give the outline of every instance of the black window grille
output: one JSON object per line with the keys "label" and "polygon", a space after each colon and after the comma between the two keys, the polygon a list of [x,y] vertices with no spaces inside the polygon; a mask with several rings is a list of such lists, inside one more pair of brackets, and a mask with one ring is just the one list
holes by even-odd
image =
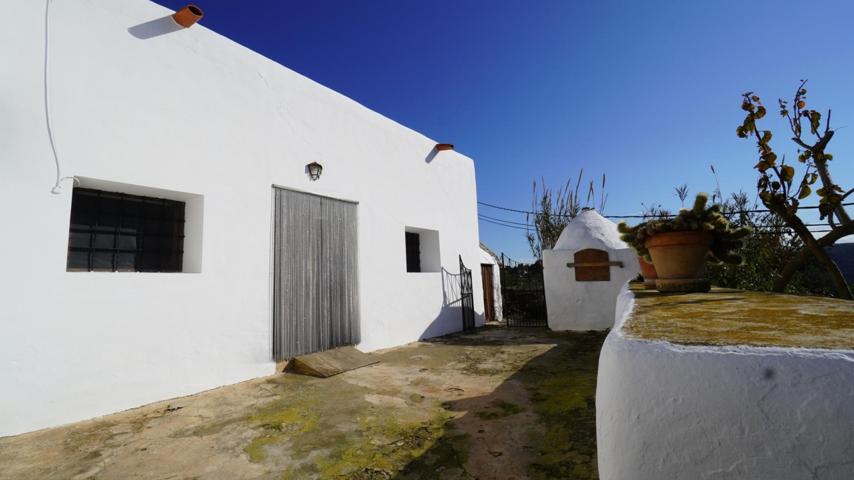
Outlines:
{"label": "black window grille", "polygon": [[67,271],[128,271],[151,272],[182,272],[185,213],[185,202],[82,188],[73,188],[67,264]]}
{"label": "black window grille", "polygon": [[420,235],[417,233],[409,232],[405,232],[406,244],[406,254],[407,272],[421,272],[420,255]]}

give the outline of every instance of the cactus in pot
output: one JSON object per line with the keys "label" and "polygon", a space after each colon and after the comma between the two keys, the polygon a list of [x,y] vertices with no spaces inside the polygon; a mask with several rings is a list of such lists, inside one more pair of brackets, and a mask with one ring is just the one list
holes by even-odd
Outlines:
{"label": "cactus in pot", "polygon": [[721,212],[719,204],[708,207],[708,194],[700,193],[696,197],[691,209],[683,209],[673,218],[648,220],[632,227],[623,222],[617,225],[623,240],[634,248],[640,256],[654,264],[657,272],[656,288],[663,292],[687,292],[708,291],[711,284],[703,277],[705,261],[739,264],[743,259],[736,253],[742,247],[742,239],[751,232],[746,228],[735,228]]}

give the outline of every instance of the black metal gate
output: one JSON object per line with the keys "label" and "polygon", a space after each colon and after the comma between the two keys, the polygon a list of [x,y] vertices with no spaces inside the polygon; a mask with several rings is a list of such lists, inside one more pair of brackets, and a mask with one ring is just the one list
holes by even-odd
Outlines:
{"label": "black metal gate", "polygon": [[531,264],[516,262],[502,255],[502,263],[500,267],[503,314],[504,321],[508,327],[548,327],[547,319],[543,273],[542,262],[538,261]]}
{"label": "black metal gate", "polygon": [[463,330],[465,331],[474,329],[475,325],[473,296],[472,273],[471,269],[466,268],[464,264],[461,256],[459,256],[460,280],[460,291],[462,312]]}

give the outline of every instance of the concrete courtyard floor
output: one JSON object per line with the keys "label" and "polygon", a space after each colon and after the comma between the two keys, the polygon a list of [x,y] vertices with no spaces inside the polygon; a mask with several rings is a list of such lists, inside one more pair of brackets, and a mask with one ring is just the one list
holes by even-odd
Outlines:
{"label": "concrete courtyard floor", "polygon": [[282,373],[79,423],[0,439],[0,479],[411,479],[596,479],[595,422],[594,398],[598,355],[605,333],[554,333],[544,329],[512,329],[489,327],[467,334],[458,334],[374,353],[381,363],[325,379]]}

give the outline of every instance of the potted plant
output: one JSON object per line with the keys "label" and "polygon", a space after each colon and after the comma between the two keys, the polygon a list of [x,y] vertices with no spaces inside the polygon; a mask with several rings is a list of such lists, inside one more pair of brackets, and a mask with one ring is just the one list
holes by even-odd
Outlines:
{"label": "potted plant", "polygon": [[663,292],[704,292],[709,290],[711,284],[704,277],[705,262],[741,264],[742,258],[735,252],[742,247],[742,239],[751,232],[748,228],[734,228],[720,212],[720,206],[715,204],[707,209],[708,195],[702,193],[697,195],[692,209],[683,209],[674,217],[649,220],[630,228],[624,221],[618,225],[623,240],[634,248],[640,256],[654,264],[657,275],[656,288]]}
{"label": "potted plant", "polygon": [[[637,258],[640,266],[642,276],[644,280],[644,288],[652,290],[656,289],[656,281],[658,277],[655,267],[652,261],[639,254]],[[669,211],[661,208],[661,205],[650,204],[648,207],[642,203],[641,205],[644,206],[642,216],[645,222],[651,219],[660,220],[665,219],[671,216]]]}
{"label": "potted plant", "polygon": [[649,261],[647,261],[645,257],[639,255],[638,260],[641,272],[644,282],[644,288],[651,290],[656,288],[657,273],[654,264]]}

